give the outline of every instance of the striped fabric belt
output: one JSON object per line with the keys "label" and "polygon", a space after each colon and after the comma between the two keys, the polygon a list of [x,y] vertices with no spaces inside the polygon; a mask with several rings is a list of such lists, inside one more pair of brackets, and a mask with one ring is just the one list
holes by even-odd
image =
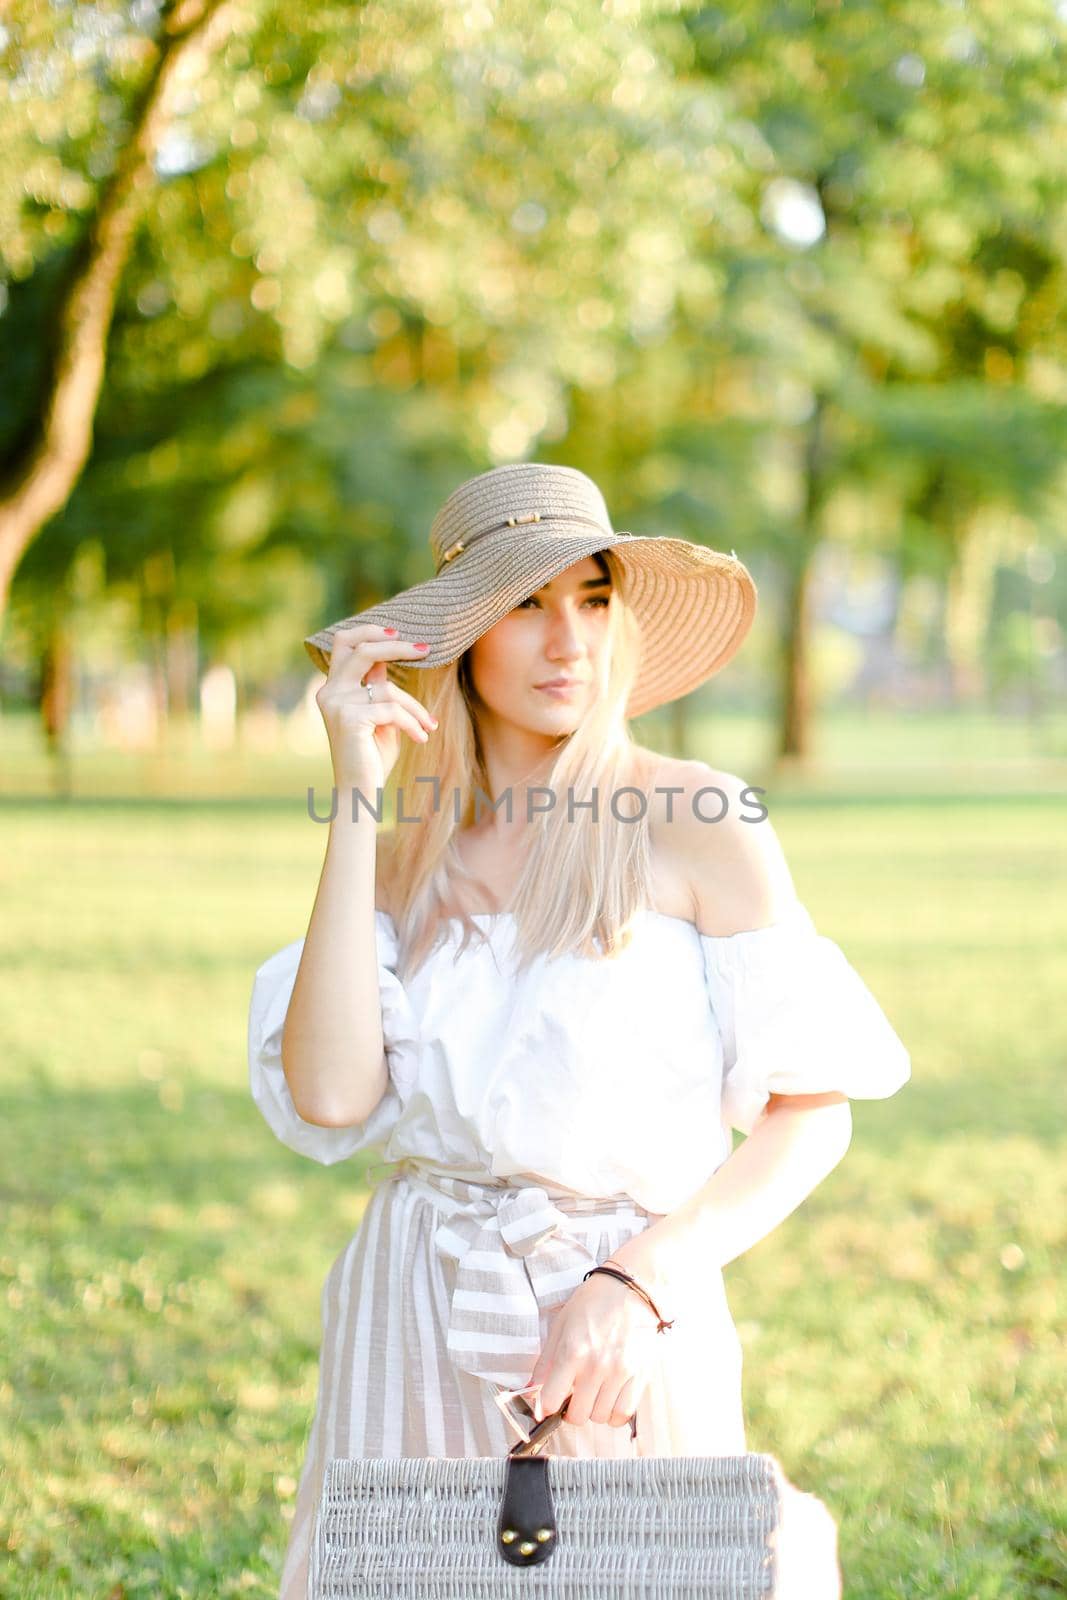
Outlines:
{"label": "striped fabric belt", "polygon": [[597,1259],[579,1235],[601,1235],[606,1217],[620,1224],[626,1238],[642,1232],[651,1215],[628,1195],[589,1198],[540,1183],[488,1178],[482,1182],[457,1177],[427,1163],[405,1158],[394,1176],[405,1179],[446,1215],[434,1231],[434,1245],[454,1276],[446,1348],[455,1366],[487,1381],[516,1388],[527,1382],[541,1348],[540,1314],[566,1302]]}

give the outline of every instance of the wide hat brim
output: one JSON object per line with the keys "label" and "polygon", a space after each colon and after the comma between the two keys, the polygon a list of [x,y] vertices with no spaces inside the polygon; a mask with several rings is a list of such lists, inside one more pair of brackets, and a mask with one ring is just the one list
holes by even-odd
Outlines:
{"label": "wide hat brim", "polygon": [[397,627],[402,638],[427,640],[431,647],[422,659],[387,665],[419,670],[451,663],[531,593],[586,556],[611,549],[625,573],[624,599],[635,615],[641,631],[641,665],[627,702],[626,717],[633,718],[690,692],[723,668],[740,648],[756,616],[757,590],[751,575],[737,557],[680,538],[615,531],[590,533],[588,525],[556,521],[552,530],[524,529],[520,539],[509,528],[481,537],[433,577],[307,637],[303,643],[316,667],[327,674],[334,632],[361,623]]}

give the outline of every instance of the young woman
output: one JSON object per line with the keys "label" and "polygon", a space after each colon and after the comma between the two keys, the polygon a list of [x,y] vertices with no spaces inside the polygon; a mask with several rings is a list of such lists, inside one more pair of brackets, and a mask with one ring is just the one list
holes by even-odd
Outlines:
{"label": "young woman", "polygon": [[[285,1145],[327,1165],[379,1144],[392,1171],[372,1192],[360,1228],[335,1259],[323,1288],[319,1390],[282,1579],[282,1600],[305,1600],[314,1512],[331,1457],[503,1455],[540,1417],[567,1408],[545,1452],[577,1456],[712,1455],[745,1452],[740,1351],[721,1270],[785,1219],[843,1157],[851,1138],[850,1097],[886,1098],[908,1081],[910,1058],[868,988],[802,905],[760,794],[700,761],[667,760],[633,741],[627,720],[696,687],[736,653],[755,616],[755,585],[738,559],[680,540],[614,533],[597,486],[575,469],[527,462],[478,475],[450,495],[430,530],[437,576],[305,641],[327,677],[317,696],[330,741],[337,801],[308,933],[267,960],[255,975],[248,1028],[252,1097]],[[838,1592],[833,1521],[813,1496],[796,1496],[824,1511],[822,1587],[809,1549],[803,1563],[809,1598]],[[392,828],[379,831],[374,813],[389,781],[397,804]]]}

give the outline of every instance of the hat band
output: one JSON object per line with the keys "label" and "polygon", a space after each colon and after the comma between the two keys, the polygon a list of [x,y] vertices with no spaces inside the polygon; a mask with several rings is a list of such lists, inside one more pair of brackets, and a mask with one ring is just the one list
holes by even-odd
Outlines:
{"label": "hat band", "polygon": [[537,523],[556,520],[566,522],[585,522],[597,528],[607,536],[612,537],[610,528],[605,528],[601,521],[581,513],[543,513],[534,511],[513,516],[467,537],[457,540],[445,550],[436,569],[438,573],[456,556],[462,551],[469,548],[479,540],[489,534],[522,524]]}

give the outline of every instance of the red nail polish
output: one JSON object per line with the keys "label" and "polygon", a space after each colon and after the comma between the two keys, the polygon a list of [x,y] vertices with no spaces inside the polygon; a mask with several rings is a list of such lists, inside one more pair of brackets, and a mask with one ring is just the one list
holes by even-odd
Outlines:
{"label": "red nail polish", "polygon": [[394,627],[385,627],[383,631],[388,635],[394,635],[397,633],[397,629]]}
{"label": "red nail polish", "polygon": [[429,645],[427,641],[414,641],[414,647],[421,649],[428,649]]}

